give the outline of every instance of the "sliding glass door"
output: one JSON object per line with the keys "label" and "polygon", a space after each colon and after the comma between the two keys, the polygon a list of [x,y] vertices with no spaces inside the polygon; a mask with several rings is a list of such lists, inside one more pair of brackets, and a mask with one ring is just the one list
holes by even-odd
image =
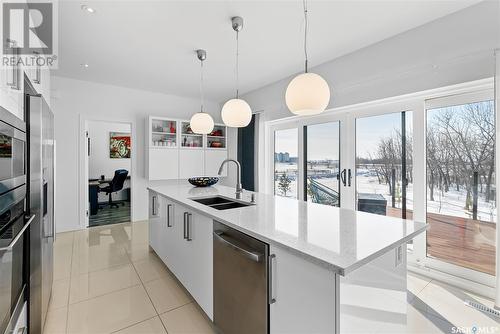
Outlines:
{"label": "sliding glass door", "polygon": [[469,96],[448,97],[440,100],[428,101],[426,114],[427,118],[426,140],[427,192],[427,222],[430,226],[427,235],[426,254],[429,258],[478,272],[495,275],[496,235],[497,210],[496,206],[495,167],[495,117],[493,97],[474,94]]}
{"label": "sliding glass door", "polygon": [[305,164],[304,169],[305,173],[304,184],[305,193],[304,198],[311,202],[340,207],[340,121],[323,123],[304,126],[304,144]]}
{"label": "sliding glass door", "polygon": [[298,198],[298,128],[275,130],[274,133],[274,185],[274,194],[285,197]]}
{"label": "sliding glass door", "polygon": [[[413,203],[412,134],[412,113],[403,111],[366,117],[360,117],[355,119],[356,146],[355,151],[356,210],[377,214],[410,219],[412,215]],[[348,170],[348,179],[350,174]]]}
{"label": "sliding glass door", "polygon": [[439,91],[440,98],[429,99],[419,96],[410,100],[349,108],[339,112],[307,118],[300,118],[273,125],[271,129],[273,172],[268,186],[275,194],[316,203],[405,219],[413,219],[430,224],[427,233],[411,241],[409,259],[420,267],[425,267],[492,286],[496,269],[496,226],[497,222],[495,156],[495,115],[492,84],[484,84],[473,89],[468,88],[447,92]]}

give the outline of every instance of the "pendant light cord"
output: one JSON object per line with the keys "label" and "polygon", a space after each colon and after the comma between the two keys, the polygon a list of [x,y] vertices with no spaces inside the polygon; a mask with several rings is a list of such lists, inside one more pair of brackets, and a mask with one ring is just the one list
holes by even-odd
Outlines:
{"label": "pendant light cord", "polygon": [[239,33],[240,32],[236,31],[236,97],[238,100],[239,96]]}
{"label": "pendant light cord", "polygon": [[305,65],[305,73],[309,72],[308,71],[308,56],[307,47],[308,27],[308,17],[307,0],[303,0],[304,14],[304,45]]}
{"label": "pendant light cord", "polygon": [[203,64],[203,60],[200,60],[201,65],[200,74],[200,88],[201,106],[201,111],[203,114],[204,100],[204,92],[203,87],[204,81]]}

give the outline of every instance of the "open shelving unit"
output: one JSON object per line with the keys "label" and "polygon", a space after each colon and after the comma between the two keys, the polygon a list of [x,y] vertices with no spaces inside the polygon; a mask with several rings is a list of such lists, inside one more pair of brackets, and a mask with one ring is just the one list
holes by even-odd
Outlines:
{"label": "open shelving unit", "polygon": [[222,125],[216,125],[215,124],[214,129],[211,133],[207,135],[206,146],[207,149],[226,149],[226,127]]}
{"label": "open shelving unit", "polygon": [[[216,176],[219,167],[223,160],[227,159],[228,155],[227,146],[227,129],[225,125],[221,124],[216,124],[213,131],[207,135],[196,134],[191,131],[189,121],[155,116],[149,116],[146,129],[147,171],[149,180],[185,179],[195,176]],[[223,176],[227,176],[227,168],[225,166]]]}
{"label": "open shelving unit", "polygon": [[149,121],[149,146],[156,148],[177,148],[177,121],[172,119],[160,118],[151,117]]}
{"label": "open shelving unit", "polygon": [[185,121],[181,121],[181,148],[194,149],[203,149],[204,145],[204,136],[201,134],[196,134],[192,132],[189,122]]}

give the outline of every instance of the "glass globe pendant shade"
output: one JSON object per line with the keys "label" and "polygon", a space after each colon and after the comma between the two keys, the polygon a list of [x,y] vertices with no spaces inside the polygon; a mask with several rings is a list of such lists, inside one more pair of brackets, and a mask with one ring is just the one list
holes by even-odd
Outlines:
{"label": "glass globe pendant shade", "polygon": [[225,124],[230,127],[246,127],[250,123],[252,116],[252,112],[250,107],[247,102],[241,99],[235,98],[227,101],[224,105],[221,112],[221,116],[224,123]]}
{"label": "glass globe pendant shade", "polygon": [[203,112],[199,112],[194,114],[191,118],[190,122],[190,126],[193,132],[197,134],[208,134],[212,132],[214,127],[214,122],[212,118],[209,114]]}
{"label": "glass globe pendant shade", "polygon": [[319,75],[314,73],[304,73],[295,77],[289,84],[286,90],[285,100],[287,106],[291,112],[297,115],[313,115],[321,113],[327,108],[330,98],[330,89],[327,82]]}

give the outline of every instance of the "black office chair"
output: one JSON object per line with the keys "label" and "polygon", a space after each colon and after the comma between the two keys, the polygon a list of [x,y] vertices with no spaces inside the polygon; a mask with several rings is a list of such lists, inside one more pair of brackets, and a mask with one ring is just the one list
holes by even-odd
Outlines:
{"label": "black office chair", "polygon": [[[99,190],[99,192],[104,192],[109,196],[109,200],[107,205],[118,208],[118,204],[113,202],[112,201],[112,193],[123,189],[124,182],[126,179],[128,174],[128,170],[120,169],[115,171],[113,179],[110,182],[104,183],[100,185]],[[103,187],[101,187],[101,186],[107,184],[107,186]]]}

